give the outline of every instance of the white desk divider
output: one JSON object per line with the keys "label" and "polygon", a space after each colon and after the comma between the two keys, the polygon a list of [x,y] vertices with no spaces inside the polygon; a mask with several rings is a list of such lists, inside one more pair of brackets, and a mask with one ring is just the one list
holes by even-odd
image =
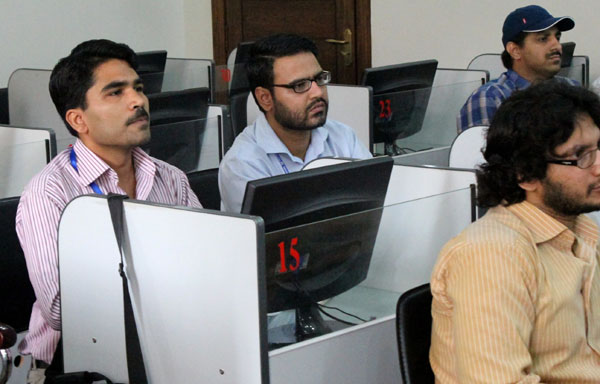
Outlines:
{"label": "white desk divider", "polygon": [[[264,252],[264,232],[261,219],[246,216],[222,214],[214,211],[170,207],[137,201],[124,201],[125,238],[124,243],[126,265],[134,311],[148,378],[151,383],[269,383],[266,332],[266,303],[258,300],[265,297],[264,266],[258,265],[258,253]],[[64,360],[66,372],[86,370],[101,372],[115,382],[127,382],[127,374],[124,333],[122,281],[118,273],[119,255],[106,198],[102,196],[81,196],[72,201],[63,212],[58,236]]]}
{"label": "white desk divider", "polygon": [[52,128],[55,132],[58,151],[62,151],[75,142],[76,138],[70,134],[55,107],[51,99],[48,88],[51,70],[37,69],[17,69],[11,75],[8,82],[9,110],[10,123],[15,126],[45,128]]}
{"label": "white desk divider", "polygon": [[[329,102],[327,118],[341,122],[351,127],[354,131],[358,139],[371,151],[373,150],[372,133],[372,88],[364,86],[343,85],[335,84],[328,84],[327,87]],[[250,94],[247,101],[247,121],[249,125],[258,117],[259,110],[254,99]]]}
{"label": "white desk divider", "polygon": [[24,188],[34,175],[40,172],[44,167],[56,153],[56,140],[52,129],[28,128],[0,125],[0,198],[16,196],[20,196]]}

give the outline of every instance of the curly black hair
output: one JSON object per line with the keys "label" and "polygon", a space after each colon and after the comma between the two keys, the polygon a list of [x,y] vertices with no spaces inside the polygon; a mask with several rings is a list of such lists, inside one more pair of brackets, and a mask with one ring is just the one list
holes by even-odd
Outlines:
{"label": "curly black hair", "polygon": [[535,84],[524,90],[515,92],[503,102],[495,114],[487,133],[487,143],[483,153],[486,161],[477,172],[478,192],[477,204],[482,207],[492,207],[500,204],[509,205],[523,201],[525,197],[525,192],[518,184],[522,182],[545,179],[548,157],[556,157],[555,148],[569,139],[579,118],[583,115],[589,115],[596,125],[600,127],[600,100],[596,94],[582,87],[569,85],[564,80],[552,79]]}

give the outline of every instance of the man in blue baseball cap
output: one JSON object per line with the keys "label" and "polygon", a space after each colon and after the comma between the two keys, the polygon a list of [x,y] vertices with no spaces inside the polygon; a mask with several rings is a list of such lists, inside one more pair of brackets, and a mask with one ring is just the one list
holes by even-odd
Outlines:
{"label": "man in blue baseball cap", "polygon": [[[505,48],[501,56],[504,66],[508,69],[499,78],[485,84],[473,93],[462,108],[457,119],[457,124],[459,132],[471,127],[480,125],[489,126],[495,112],[503,101],[511,95],[513,91],[526,88],[532,83],[553,78],[560,71],[561,65],[562,47],[560,43],[561,33],[572,29],[575,24],[573,19],[567,16],[563,17],[554,17],[545,9],[535,4],[513,10],[506,18],[503,27],[502,43]],[[564,78],[557,78],[577,86],[577,81]]]}

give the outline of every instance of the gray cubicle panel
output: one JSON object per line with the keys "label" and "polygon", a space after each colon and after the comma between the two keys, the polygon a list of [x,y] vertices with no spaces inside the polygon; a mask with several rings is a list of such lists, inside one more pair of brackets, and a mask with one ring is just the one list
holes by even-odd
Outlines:
{"label": "gray cubicle panel", "polygon": [[[369,86],[361,86],[334,84],[328,84],[327,87],[329,102],[327,118],[339,121],[353,128],[356,135],[360,142],[364,144],[371,152],[373,148],[372,133],[372,88]],[[247,101],[247,119],[249,125],[256,119],[259,112],[258,106],[256,104],[254,98],[250,96]]]}
{"label": "gray cubicle panel", "polygon": [[482,85],[490,80],[490,76],[489,71],[482,69],[465,69],[443,68],[437,68],[436,70],[433,87],[440,86],[478,81],[479,81]]}
{"label": "gray cubicle panel", "polygon": [[[412,164],[421,165],[447,166],[447,159],[448,149],[457,134],[456,117],[467,99],[487,78],[487,71],[479,70],[461,70],[440,68],[436,72],[434,82],[429,94],[428,101],[421,128],[418,132],[396,141],[396,145],[405,150],[406,161]],[[399,92],[396,97],[408,98]]]}
{"label": "gray cubicle panel", "polygon": [[17,69],[11,75],[8,83],[9,105],[9,112],[11,125],[25,127],[49,128],[53,129],[56,136],[57,149],[60,151],[67,148],[69,144],[73,144],[76,138],[70,134],[55,108],[50,96],[48,88],[51,70],[35,69]]}
{"label": "gray cubicle panel", "polygon": [[584,87],[589,87],[589,60],[588,56],[575,55],[572,59],[570,66],[562,68],[558,75],[561,76],[576,80]]}
{"label": "gray cubicle panel", "polygon": [[52,129],[30,128],[0,125],[0,198],[16,196],[20,196],[24,188],[34,175],[41,171],[46,164],[56,155],[56,142],[54,133]]}
{"label": "gray cubicle panel", "polygon": [[[473,58],[466,68],[471,69],[479,69],[489,71],[490,79],[497,79],[506,69],[502,63],[501,54],[493,53],[484,53]],[[588,56],[578,55],[574,55],[570,66],[562,68],[558,74],[560,76],[566,77],[578,81],[582,86],[587,87],[589,86],[589,60]]]}
{"label": "gray cubicle panel", "polygon": [[[266,332],[266,303],[259,300],[265,296],[264,267],[257,262],[259,253],[264,252],[264,232],[261,219],[224,214],[214,211],[169,207],[132,200],[123,202],[125,227],[124,250],[130,292],[149,383],[269,383]],[[69,203],[61,217],[58,236],[64,366],[67,372],[85,370],[101,372],[115,382],[128,382],[124,334],[122,282],[118,272],[120,258],[106,198],[102,196],[81,196]]]}
{"label": "gray cubicle panel", "polygon": [[191,88],[206,87],[210,89],[211,93],[211,102],[215,101],[215,65],[213,60],[205,59],[167,58],[165,68],[162,88],[162,92],[182,90]]}

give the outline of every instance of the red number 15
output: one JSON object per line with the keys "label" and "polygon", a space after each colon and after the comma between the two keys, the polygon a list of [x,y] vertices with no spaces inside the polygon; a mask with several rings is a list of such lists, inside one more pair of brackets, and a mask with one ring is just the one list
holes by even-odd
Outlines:
{"label": "red number 15", "polygon": [[291,240],[289,251],[290,256],[293,258],[295,263],[288,266],[286,265],[285,242],[282,241],[278,244],[280,252],[280,273],[284,273],[288,271],[288,267],[292,271],[297,270],[300,265],[300,256],[298,251],[294,248],[298,243],[298,238],[294,236]]}

